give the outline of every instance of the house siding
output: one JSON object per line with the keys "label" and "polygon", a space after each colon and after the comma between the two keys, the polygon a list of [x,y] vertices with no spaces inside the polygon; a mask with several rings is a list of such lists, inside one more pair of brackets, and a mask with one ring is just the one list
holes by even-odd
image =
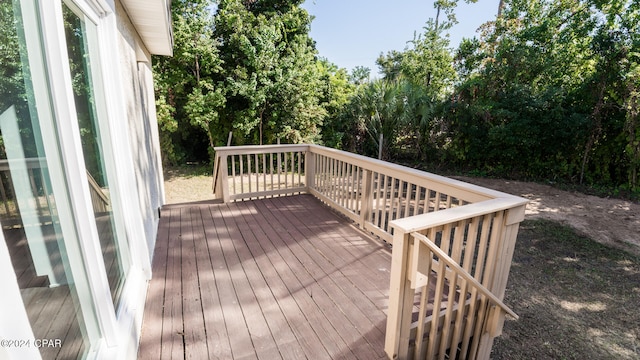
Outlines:
{"label": "house siding", "polygon": [[161,162],[151,67],[151,57],[135,29],[121,3],[117,1],[116,8],[118,35],[118,45],[120,53],[120,69],[123,97],[125,101],[126,123],[133,160],[138,197],[137,201],[143,221],[145,240],[149,254],[153,254],[159,216],[159,209],[164,203],[163,175]]}

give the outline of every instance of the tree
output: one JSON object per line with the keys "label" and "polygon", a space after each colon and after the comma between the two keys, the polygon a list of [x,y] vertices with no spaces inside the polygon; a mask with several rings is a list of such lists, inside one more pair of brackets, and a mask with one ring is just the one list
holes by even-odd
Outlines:
{"label": "tree", "polygon": [[351,145],[349,133],[353,131],[353,120],[343,116],[343,110],[349,103],[357,88],[358,84],[368,77],[367,68],[357,68],[356,78],[347,74],[347,70],[343,68],[339,68],[324,58],[320,58],[317,63],[317,70],[320,76],[322,86],[320,102],[327,113],[320,128],[321,132],[322,142],[327,146],[337,148],[347,148]]}
{"label": "tree", "polygon": [[460,78],[454,94],[444,108],[449,137],[447,154],[459,160],[496,171],[501,175],[560,178],[582,182],[618,185],[633,177],[632,159],[637,159],[633,139],[637,133],[634,112],[623,109],[633,109],[638,81],[634,76],[638,50],[637,5],[632,1],[552,0],[512,0],[502,2],[500,17],[484,26],[480,38],[463,41],[456,54],[456,65]]}
{"label": "tree", "polygon": [[170,57],[154,57],[154,73],[157,113],[163,161],[168,164],[176,164],[188,159],[192,160],[209,161],[208,150],[215,140],[208,133],[209,122],[215,115],[214,105],[224,103],[224,98],[214,84],[212,80],[219,71],[220,63],[216,41],[213,36],[213,18],[211,10],[213,4],[211,0],[173,0],[172,5],[174,44],[174,55]]}
{"label": "tree", "polygon": [[214,36],[217,42],[221,61],[221,69],[217,75],[214,86],[227,101],[215,105],[208,130],[215,143],[220,143],[225,140],[227,131],[234,131],[235,142],[253,144],[272,143],[281,138],[289,142],[314,141],[319,138],[319,126],[326,111],[319,105],[320,91],[320,80],[316,70],[315,47],[308,35],[311,20],[307,12],[299,7],[301,1],[254,1],[224,0],[219,3],[216,15]]}

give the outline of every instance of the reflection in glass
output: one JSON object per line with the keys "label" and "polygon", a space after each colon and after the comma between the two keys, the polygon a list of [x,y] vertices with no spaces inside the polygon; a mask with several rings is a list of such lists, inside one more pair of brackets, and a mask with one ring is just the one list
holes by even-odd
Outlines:
{"label": "reflection in glass", "polygon": [[2,47],[0,65],[0,221],[29,320],[35,337],[41,339],[60,339],[62,347],[40,348],[43,359],[68,359],[83,358],[90,348],[74,282],[56,208],[56,197],[52,192],[48,166],[61,166],[47,158],[44,148],[34,92],[33,82],[45,83],[45,79],[32,79],[30,64],[36,54],[26,54],[26,33],[39,42],[37,26],[25,27],[23,23],[22,10],[18,0],[0,0],[0,43]]}
{"label": "reflection in glass", "polygon": [[96,224],[99,236],[113,303],[117,305],[128,265],[126,257],[121,250],[124,244],[125,239],[118,239],[116,229],[109,183],[105,167],[104,151],[98,117],[94,85],[95,79],[92,75],[91,63],[92,55],[89,50],[89,26],[96,26],[91,23],[87,23],[71,9],[63,3],[63,13],[68,54],[76,109],[86,170],[92,201]]}

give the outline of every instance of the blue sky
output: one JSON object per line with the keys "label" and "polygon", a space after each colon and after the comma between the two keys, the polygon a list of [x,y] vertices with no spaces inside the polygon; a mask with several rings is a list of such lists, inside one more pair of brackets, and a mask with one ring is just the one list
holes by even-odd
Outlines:
{"label": "blue sky", "polygon": [[[302,7],[315,17],[311,25],[311,37],[315,40],[319,55],[338,65],[349,70],[358,65],[370,67],[373,77],[379,72],[374,60],[381,54],[393,50],[403,50],[407,42],[413,39],[414,32],[420,33],[429,18],[435,18],[436,12],[433,6],[433,0],[397,0],[393,1],[371,0],[306,0]],[[455,48],[463,37],[473,37],[478,27],[485,22],[494,19],[497,11],[498,1],[479,0],[476,4],[468,4],[460,0],[455,12],[459,23],[450,30],[451,46]]]}

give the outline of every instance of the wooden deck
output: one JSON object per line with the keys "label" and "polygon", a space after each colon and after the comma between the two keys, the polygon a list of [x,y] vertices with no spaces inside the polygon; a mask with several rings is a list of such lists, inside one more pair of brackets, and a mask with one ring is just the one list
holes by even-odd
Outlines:
{"label": "wooden deck", "polygon": [[372,239],[310,195],[294,196],[223,204],[201,203],[168,206],[163,209],[153,263],[153,277],[149,287],[142,329],[139,359],[320,359],[372,359],[385,358],[384,343],[391,257],[390,249],[381,241]]}
{"label": "wooden deck", "polygon": [[[18,282],[24,305],[36,339],[60,339],[62,347],[41,347],[40,352],[43,359],[74,359],[83,357],[85,349],[82,333],[78,324],[76,309],[69,286],[65,285],[50,288],[47,276],[37,276],[23,227],[3,229],[4,234]],[[51,225],[43,225],[42,230],[53,258],[60,257],[55,233]],[[63,267],[61,262],[55,266]]]}

